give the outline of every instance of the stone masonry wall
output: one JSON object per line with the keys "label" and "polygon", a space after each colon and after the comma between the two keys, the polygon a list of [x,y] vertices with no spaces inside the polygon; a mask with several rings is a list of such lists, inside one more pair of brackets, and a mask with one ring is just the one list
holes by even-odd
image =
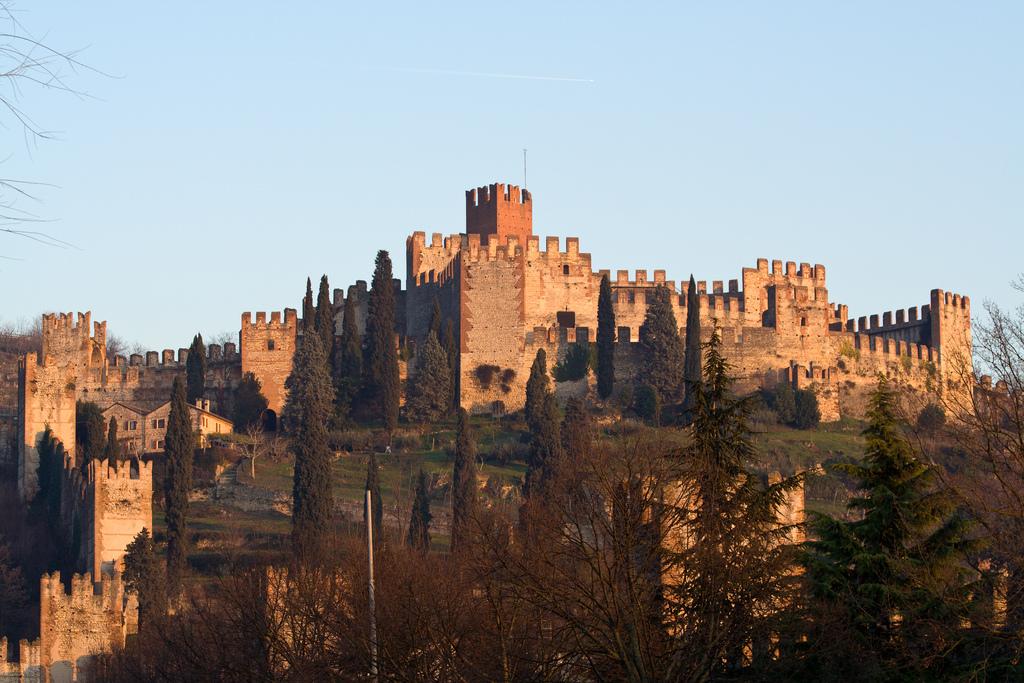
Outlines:
{"label": "stone masonry wall", "polygon": [[241,317],[241,373],[252,372],[261,383],[263,395],[268,399],[268,408],[279,415],[284,406],[286,396],[285,381],[290,373],[297,342],[297,315],[295,309],[285,309],[283,320],[280,312],[272,312],[268,322],[265,312],[257,312],[254,322],[250,312],[243,313]]}

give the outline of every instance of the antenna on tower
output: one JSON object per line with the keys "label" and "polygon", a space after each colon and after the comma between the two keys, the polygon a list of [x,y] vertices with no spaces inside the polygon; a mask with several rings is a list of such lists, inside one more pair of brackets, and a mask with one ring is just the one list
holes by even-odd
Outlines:
{"label": "antenna on tower", "polygon": [[523,148],[523,171],[524,175],[523,186],[525,189],[527,185],[527,149]]}

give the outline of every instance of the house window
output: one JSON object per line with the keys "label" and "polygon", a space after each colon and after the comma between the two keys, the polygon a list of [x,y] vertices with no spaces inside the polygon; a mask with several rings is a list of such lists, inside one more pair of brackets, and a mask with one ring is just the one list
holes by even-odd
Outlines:
{"label": "house window", "polygon": [[157,443],[157,448],[162,450],[165,446],[165,441],[163,440],[158,440]]}
{"label": "house window", "polygon": [[156,427],[161,429],[165,428],[166,424],[166,422],[164,418],[162,418],[157,420],[157,422]]}
{"label": "house window", "polygon": [[267,350],[271,350],[269,351],[275,350],[275,340],[271,339],[267,341]]}
{"label": "house window", "polygon": [[157,443],[159,443],[155,440],[152,440],[151,443],[151,448],[155,450],[157,447]]}
{"label": "house window", "polygon": [[127,427],[129,431],[136,431],[137,429],[137,421],[133,420],[127,422]]}
{"label": "house window", "polygon": [[151,420],[151,428],[156,428],[157,426],[157,421],[155,418]]}
{"label": "house window", "polygon": [[208,425],[208,421],[206,417],[203,417],[202,420],[202,425],[203,427],[207,427]]}

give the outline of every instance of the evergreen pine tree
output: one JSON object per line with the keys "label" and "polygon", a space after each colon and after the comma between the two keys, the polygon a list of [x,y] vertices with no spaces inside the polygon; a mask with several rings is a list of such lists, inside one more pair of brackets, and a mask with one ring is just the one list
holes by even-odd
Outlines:
{"label": "evergreen pine tree", "polygon": [[674,403],[679,401],[683,387],[684,360],[683,349],[668,289],[662,285],[649,291],[645,318],[640,330],[640,344],[644,360],[644,372],[646,380],[656,391],[663,403]]}
{"label": "evergreen pine tree", "polygon": [[245,433],[251,425],[261,425],[264,414],[268,407],[268,400],[262,393],[261,384],[252,372],[245,372],[234,393],[234,404],[233,421],[235,430],[240,433]]}
{"label": "evergreen pine tree", "polygon": [[426,474],[420,469],[418,476],[408,533],[407,544],[412,548],[422,553],[426,553],[430,547],[430,523],[432,519]]}
{"label": "evergreen pine tree", "polygon": [[687,314],[685,332],[684,373],[684,386],[683,419],[688,421],[691,417],[696,398],[696,388],[702,380],[701,335],[701,329],[699,311],[699,299],[695,279],[691,273],[687,295]]}
{"label": "evergreen pine tree", "polygon": [[431,317],[429,322],[428,333],[433,333],[440,341],[442,332],[441,328],[442,324],[442,313],[439,299],[435,294],[432,304]]}
{"label": "evergreen pine tree", "polygon": [[106,441],[103,454],[103,457],[109,464],[114,465],[122,459],[121,445],[118,439],[117,419],[113,416],[110,418]]}
{"label": "evergreen pine tree", "polygon": [[308,334],[315,329],[315,309],[311,283],[311,279],[307,276],[307,284],[305,293],[302,304],[302,319],[301,323],[303,335]]}
{"label": "evergreen pine tree", "polygon": [[327,275],[323,274],[320,282],[316,307],[314,317],[316,330],[321,340],[321,344],[328,361],[328,368],[332,367],[330,362],[333,355],[335,334],[334,315],[333,306],[331,300],[329,285]]}
{"label": "evergreen pine tree", "polygon": [[872,680],[888,675],[905,680],[936,680],[950,673],[948,668],[955,645],[965,637],[961,626],[968,614],[970,589],[966,556],[978,547],[968,539],[969,523],[958,510],[955,493],[941,484],[936,468],[918,459],[897,418],[897,397],[882,375],[870,401],[865,436],[864,460],[843,468],[857,479],[861,493],[850,501],[851,519],[836,519],[819,513],[812,516],[813,540],[807,544],[805,563],[819,615],[834,615],[842,630],[822,652],[823,664],[833,670],[843,670],[850,680]]}
{"label": "evergreen pine tree", "polygon": [[600,398],[607,399],[613,391],[615,379],[614,359],[616,324],[609,277],[606,273],[601,280],[598,302],[597,349],[597,391]]}
{"label": "evergreen pine tree", "polygon": [[476,448],[468,413],[464,408],[459,408],[458,413],[452,486],[452,504],[451,547],[454,554],[468,546],[472,528],[472,521],[475,517],[477,506],[476,459]]}
{"label": "evergreen pine tree", "polygon": [[164,482],[164,505],[167,529],[167,579],[169,594],[173,597],[179,593],[181,580],[186,570],[189,542],[188,533],[189,495],[192,485],[192,468],[194,452],[194,438],[184,386],[179,376],[174,378],[165,442],[166,472]]}
{"label": "evergreen pine tree", "polygon": [[452,403],[452,382],[447,358],[434,333],[430,332],[417,354],[416,373],[407,383],[407,393],[406,408],[408,419],[418,422],[439,420],[449,413]]}
{"label": "evergreen pine tree", "polygon": [[335,368],[334,379],[336,390],[336,408],[339,415],[346,418],[351,415],[353,402],[362,384],[363,366],[363,352],[357,326],[356,315],[355,297],[351,292],[345,301],[343,316],[343,327],[339,350],[335,357]]}
{"label": "evergreen pine tree", "polygon": [[294,453],[292,543],[295,556],[301,561],[314,563],[322,559],[320,553],[330,529],[332,510],[330,454],[327,436],[328,421],[332,411],[333,393],[325,355],[318,335],[313,332],[305,337],[294,359],[292,372],[286,381],[289,428],[293,434],[292,447]]}
{"label": "evergreen pine tree", "polygon": [[387,251],[381,250],[377,254],[368,307],[365,381],[368,398],[383,420],[387,431],[392,432],[397,425],[400,391],[398,364],[395,342],[395,303],[391,260]]}
{"label": "evergreen pine tree", "polygon": [[688,666],[679,672],[680,680],[709,680],[725,674],[724,666],[736,663],[736,656],[747,644],[768,641],[777,625],[770,620],[780,604],[787,604],[791,561],[790,529],[781,516],[789,492],[801,484],[796,477],[766,484],[752,467],[759,460],[749,430],[750,398],[735,396],[725,360],[722,356],[717,332],[704,347],[702,379],[695,387],[691,440],[679,459],[681,490],[671,514],[682,522],[678,532],[688,540],[683,549],[667,547],[669,562],[684,569],[678,580],[665,585],[666,608],[679,617],[682,658]]}
{"label": "evergreen pine tree", "polygon": [[143,528],[125,549],[123,579],[126,588],[136,593],[138,597],[139,630],[143,633],[158,625],[167,612],[165,573],[157,554],[154,542],[147,529]]}
{"label": "evergreen pine tree", "polygon": [[567,457],[574,459],[585,459],[590,457],[593,446],[593,427],[585,405],[581,399],[574,397],[567,401],[561,431],[562,450]]}
{"label": "evergreen pine tree", "polygon": [[203,398],[205,393],[205,382],[207,367],[206,349],[201,334],[196,334],[191,344],[186,360],[187,401],[193,406],[198,399]]}
{"label": "evergreen pine tree", "polygon": [[543,413],[545,399],[550,391],[550,382],[547,370],[545,350],[542,348],[538,350],[532,365],[525,392],[526,393],[524,411],[527,424],[531,432],[535,432],[539,421]]}
{"label": "evergreen pine tree", "polygon": [[[375,452],[371,451],[367,463],[367,470],[364,491],[370,490],[373,516],[373,533],[375,546],[382,543],[382,527],[383,505],[380,483],[379,464]],[[363,529],[366,530],[367,510],[364,499]]]}

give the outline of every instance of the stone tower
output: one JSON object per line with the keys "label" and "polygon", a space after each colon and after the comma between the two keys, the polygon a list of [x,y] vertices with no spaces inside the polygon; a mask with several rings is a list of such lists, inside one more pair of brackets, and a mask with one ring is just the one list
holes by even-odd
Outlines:
{"label": "stone tower", "polygon": [[256,312],[254,323],[251,312],[242,313],[240,335],[242,373],[252,372],[260,382],[263,395],[268,399],[268,410],[272,411],[275,419],[279,416],[286,399],[285,381],[292,370],[292,362],[297,346],[297,311],[289,308],[284,311],[283,319],[280,312],[272,311],[268,322],[266,312]]}
{"label": "stone tower", "polygon": [[495,184],[466,191],[466,234],[471,235],[480,235],[481,244],[486,245],[493,234],[497,239],[497,243],[502,246],[506,245],[508,237],[516,237],[519,244],[525,246],[528,238],[532,233],[532,197],[529,191],[513,185]]}

